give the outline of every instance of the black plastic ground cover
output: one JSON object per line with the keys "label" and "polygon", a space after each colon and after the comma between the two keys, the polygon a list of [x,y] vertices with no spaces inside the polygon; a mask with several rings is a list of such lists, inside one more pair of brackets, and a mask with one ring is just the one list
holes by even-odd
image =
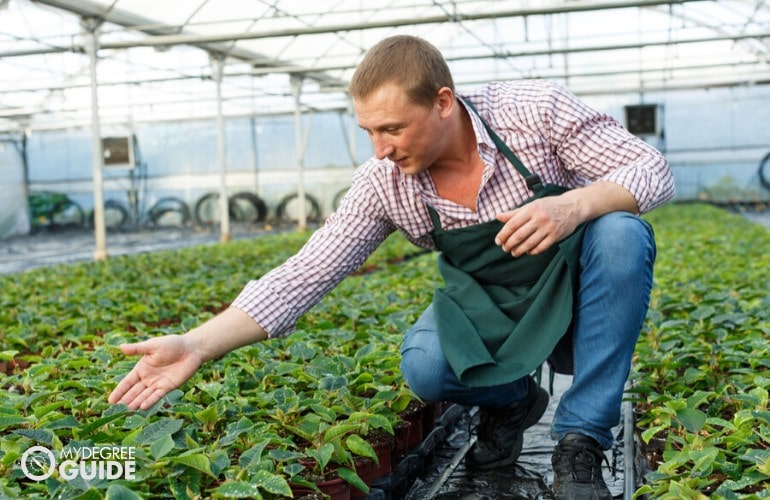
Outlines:
{"label": "black plastic ground cover", "polygon": [[468,409],[458,405],[450,406],[437,420],[434,427],[418,446],[410,450],[404,458],[393,467],[393,471],[389,474],[373,481],[367,500],[389,500],[404,499],[410,497],[410,488],[424,477],[432,473],[431,469],[436,461],[436,455],[446,448],[448,437],[456,433],[460,424],[467,420]]}
{"label": "black plastic ground cover", "polygon": [[[554,389],[546,413],[539,423],[526,431],[524,438],[524,448],[518,462],[512,466],[486,471],[466,467],[464,459],[455,465],[458,453],[465,448],[472,434],[475,409],[454,405],[439,418],[433,431],[399,463],[394,466],[392,473],[374,481],[368,500],[424,500],[435,499],[500,500],[505,499],[530,500],[553,499],[550,486],[554,477],[550,461],[555,442],[550,438],[550,423],[561,394],[569,385],[571,377],[556,375]],[[624,456],[628,444],[624,438],[624,427],[621,423],[616,429],[616,445],[606,452],[609,465],[604,466],[604,478],[615,498],[624,498],[625,483]],[[452,469],[447,477],[447,468]]]}

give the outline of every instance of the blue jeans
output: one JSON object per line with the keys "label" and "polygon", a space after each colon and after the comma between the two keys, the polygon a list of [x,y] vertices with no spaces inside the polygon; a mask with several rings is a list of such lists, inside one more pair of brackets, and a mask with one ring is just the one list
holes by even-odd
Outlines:
{"label": "blue jeans", "polygon": [[[585,230],[580,259],[580,283],[573,324],[574,377],[571,386],[562,396],[552,422],[552,437],[558,441],[568,433],[575,432],[593,437],[607,450],[615,442],[611,429],[619,423],[621,403],[634,349],[648,308],[655,254],[655,244],[652,229],[642,218],[623,212],[613,212],[590,222]],[[527,377],[501,386],[474,388],[461,384],[446,360],[440,346],[432,306],[429,306],[405,335],[401,348],[402,359],[401,368],[406,381],[416,394],[426,401],[450,401],[464,405],[491,408],[501,408],[524,398],[527,392]]]}

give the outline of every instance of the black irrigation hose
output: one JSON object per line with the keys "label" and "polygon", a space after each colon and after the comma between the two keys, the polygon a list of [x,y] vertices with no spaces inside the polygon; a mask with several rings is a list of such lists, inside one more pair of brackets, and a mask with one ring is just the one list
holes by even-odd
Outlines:
{"label": "black irrigation hose", "polygon": [[[765,189],[770,190],[770,153],[767,153],[760,163],[758,172],[759,176],[760,183]],[[768,172],[765,171],[767,167]]]}
{"label": "black irrigation hose", "polygon": [[[185,226],[190,222],[191,216],[191,212],[188,205],[184,201],[179,198],[173,197],[165,197],[160,199],[152,206],[148,212],[148,216],[150,224],[158,227],[175,225],[180,226]],[[178,213],[180,222],[176,224],[163,223],[165,216],[173,213]],[[176,220],[176,216],[175,218],[171,220]]]}
{"label": "black irrigation hose", "polygon": [[[276,208],[276,215],[278,219],[285,220],[290,220],[291,215],[286,212],[289,203],[299,197],[298,193],[292,193],[283,198],[283,199]],[[305,193],[306,202],[310,204],[310,210],[306,215],[307,220],[312,221],[319,221],[321,218],[321,211],[319,201],[311,195]]]}
{"label": "black irrigation hose", "polygon": [[[122,203],[116,200],[108,200],[104,202],[104,214],[106,229],[113,230],[120,230],[130,221],[130,214],[128,208]],[[89,221],[92,227],[94,226],[94,219],[95,215],[93,211],[90,214]]]}
{"label": "black irrigation hose", "polygon": [[108,200],[105,204],[105,214],[111,212],[117,215],[117,218],[115,222],[109,221],[107,222],[113,222],[107,227],[114,230],[121,229],[127,224],[130,218],[130,214],[128,209],[122,203],[115,200]]}
{"label": "black irrigation hose", "polygon": [[[118,230],[123,228],[128,222],[130,218],[129,210],[121,202],[114,200],[108,200],[104,202],[104,216],[106,229],[111,230]],[[93,228],[95,224],[95,210],[90,210],[88,216],[88,224]]]}
{"label": "black irrigation hose", "polygon": [[215,192],[210,192],[199,199],[196,203],[194,209],[194,214],[196,223],[202,226],[213,225],[215,221],[212,214],[204,214],[203,211],[208,209],[208,203],[215,202],[219,199],[219,194]]}
{"label": "black irrigation hose", "polygon": [[[247,192],[241,192],[231,196],[228,200],[228,213],[231,218],[237,222],[259,222],[264,221],[267,215],[267,206],[257,195]],[[219,193],[215,192],[210,192],[199,199],[196,203],[194,209],[194,214],[196,223],[202,226],[212,225],[216,222],[217,212],[213,211],[218,208]],[[249,216],[253,213],[253,217]]]}
{"label": "black irrigation hose", "polygon": [[[229,198],[229,210],[231,214],[235,212],[236,220],[240,222],[262,222],[266,219],[268,211],[266,204],[260,197],[253,193],[249,192],[239,192]],[[246,210],[239,209],[244,202],[246,205]],[[248,219],[246,218],[253,212],[254,216]]]}

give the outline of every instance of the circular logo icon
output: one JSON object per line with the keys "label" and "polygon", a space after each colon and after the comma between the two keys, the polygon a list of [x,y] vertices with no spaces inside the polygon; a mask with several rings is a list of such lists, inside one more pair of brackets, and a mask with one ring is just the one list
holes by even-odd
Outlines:
{"label": "circular logo icon", "polygon": [[52,451],[42,446],[32,446],[24,452],[21,458],[21,467],[24,474],[27,478],[36,481],[42,481],[48,478],[53,474],[56,465],[54,455]]}

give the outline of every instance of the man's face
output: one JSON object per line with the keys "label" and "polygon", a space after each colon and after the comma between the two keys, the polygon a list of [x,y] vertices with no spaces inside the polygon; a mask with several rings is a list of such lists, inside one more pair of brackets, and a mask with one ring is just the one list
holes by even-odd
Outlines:
{"label": "man's face", "polygon": [[443,125],[438,102],[430,107],[414,104],[399,86],[389,82],[364,98],[354,99],[354,106],[360,127],[366,131],[373,144],[376,157],[380,159],[388,158],[396,164],[403,174],[414,175],[428,168],[441,154],[443,146],[442,135]]}

